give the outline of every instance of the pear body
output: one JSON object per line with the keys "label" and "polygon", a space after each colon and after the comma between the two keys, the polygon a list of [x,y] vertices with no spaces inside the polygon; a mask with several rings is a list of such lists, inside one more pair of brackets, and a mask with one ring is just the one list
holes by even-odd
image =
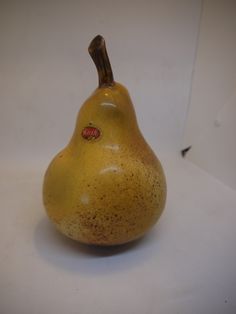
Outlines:
{"label": "pear body", "polygon": [[97,88],[80,109],[74,133],[70,142],[51,162],[45,174],[43,189],[44,204],[49,217],[63,234],[75,240],[85,243],[99,245],[114,245],[129,242],[141,236],[154,225],[160,216],[164,208],[166,197],[166,185],[165,176],[161,164],[142,136],[138,126],[132,102],[126,88],[116,82],[113,86]]}

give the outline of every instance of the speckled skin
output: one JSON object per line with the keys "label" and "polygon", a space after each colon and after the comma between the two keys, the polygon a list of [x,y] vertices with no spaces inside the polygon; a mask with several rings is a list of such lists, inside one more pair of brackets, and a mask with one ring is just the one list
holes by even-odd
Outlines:
{"label": "speckled skin", "polygon": [[[61,232],[71,238],[88,244],[105,245],[114,245],[128,242],[141,236],[156,223],[164,208],[166,197],[166,183],[164,174],[160,163],[144,139],[138,127],[133,106],[127,90],[120,83],[110,87],[97,88],[91,96],[83,105],[79,113],[75,130],[70,143],[54,158],[49,166],[45,175],[43,190],[44,205],[50,218]],[[93,140],[86,140],[81,135],[83,128],[90,125],[100,130],[102,136]]]}

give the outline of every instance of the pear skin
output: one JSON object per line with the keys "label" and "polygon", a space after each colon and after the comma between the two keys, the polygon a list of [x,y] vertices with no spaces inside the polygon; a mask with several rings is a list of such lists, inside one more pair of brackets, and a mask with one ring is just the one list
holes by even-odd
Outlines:
{"label": "pear skin", "polygon": [[105,41],[101,36],[97,36],[90,44],[89,51],[97,67],[99,76],[99,86],[82,106],[79,112],[74,133],[68,145],[54,157],[45,174],[43,188],[43,199],[48,216],[60,231],[68,237],[83,243],[99,245],[113,245],[122,244],[137,239],[145,233],[156,223],[164,209],[166,198],[166,180],[161,164],[143,137],[139,129],[133,105],[128,92],[125,87],[114,81],[113,76],[105,46]]}

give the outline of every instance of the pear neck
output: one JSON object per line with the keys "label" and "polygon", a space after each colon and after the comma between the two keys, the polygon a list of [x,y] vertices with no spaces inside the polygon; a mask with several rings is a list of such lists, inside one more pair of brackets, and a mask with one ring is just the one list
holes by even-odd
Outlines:
{"label": "pear neck", "polygon": [[97,69],[99,81],[99,88],[113,86],[115,83],[111,66],[107,52],[104,38],[100,35],[97,35],[91,42],[88,49],[90,55],[94,62]]}

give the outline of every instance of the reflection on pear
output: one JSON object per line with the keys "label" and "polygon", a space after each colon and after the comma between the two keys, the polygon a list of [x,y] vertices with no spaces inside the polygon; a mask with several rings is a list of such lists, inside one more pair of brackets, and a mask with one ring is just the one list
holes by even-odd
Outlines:
{"label": "reflection on pear", "polygon": [[63,234],[78,241],[90,244],[103,245],[112,245],[125,243],[133,240],[141,236],[156,223],[164,208],[166,197],[166,182],[161,164],[143,137],[138,126],[132,102],[126,88],[114,80],[103,37],[96,35],[89,47],[89,52],[98,70],[99,86],[81,107],[78,117],[74,133],[68,145],[58,154],[54,158],[47,169],[44,180],[43,191],[44,204],[49,217]]}

